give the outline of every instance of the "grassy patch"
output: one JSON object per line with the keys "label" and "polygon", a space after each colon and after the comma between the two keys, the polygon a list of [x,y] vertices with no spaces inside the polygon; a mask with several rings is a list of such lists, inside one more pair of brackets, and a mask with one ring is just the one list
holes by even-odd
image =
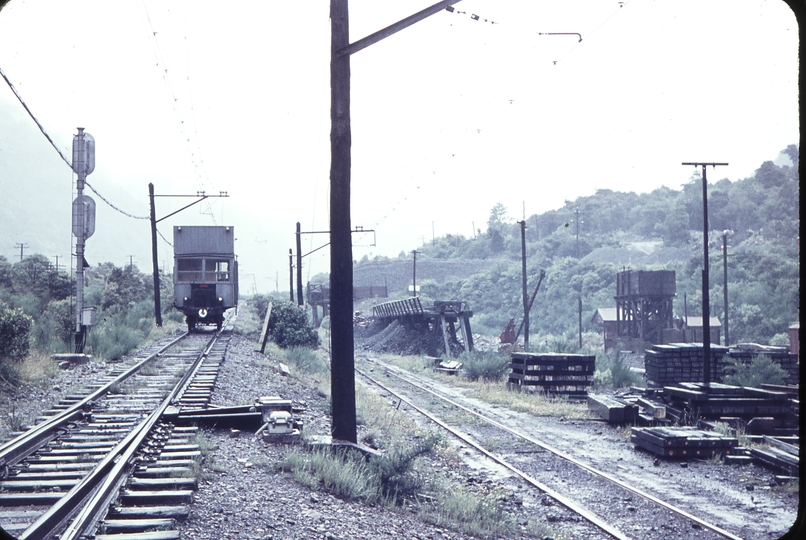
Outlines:
{"label": "grassy patch", "polygon": [[445,494],[443,499],[433,501],[426,505],[421,514],[424,521],[443,527],[458,527],[462,532],[475,536],[482,536],[509,537],[516,531],[516,524],[510,514],[506,512],[501,500],[501,494],[495,492],[484,495],[469,492],[462,488],[454,488]]}
{"label": "grassy patch", "polygon": [[41,384],[46,383],[58,373],[59,369],[57,364],[51,359],[49,355],[39,353],[35,353],[25,357],[23,361],[18,363],[13,363],[16,370],[17,374],[22,382],[32,384]]}
{"label": "grassy patch", "polygon": [[572,402],[561,396],[549,396],[536,392],[514,392],[507,389],[503,384],[483,383],[462,384],[471,391],[473,397],[488,403],[508,408],[514,411],[527,413],[536,416],[544,416],[574,418],[587,418],[591,416],[585,403]]}
{"label": "grassy patch", "polygon": [[289,364],[294,366],[299,370],[308,373],[321,373],[329,370],[328,362],[315,350],[307,347],[291,347],[282,351],[282,356]]}

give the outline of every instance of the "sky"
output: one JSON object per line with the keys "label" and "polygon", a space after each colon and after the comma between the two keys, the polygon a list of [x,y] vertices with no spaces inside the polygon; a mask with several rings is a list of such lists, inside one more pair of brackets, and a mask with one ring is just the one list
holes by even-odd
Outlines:
{"label": "sky", "polygon": [[[603,190],[647,192],[663,186],[678,189],[692,177],[691,161],[728,162],[708,178],[742,180],[799,138],[797,94],[797,22],[782,0],[553,0],[466,0],[351,56],[352,158],[352,224],[374,233],[354,234],[353,258],[399,255],[447,233],[468,236],[484,231],[493,205],[503,203],[512,220],[562,207],[565,202]],[[81,126],[96,139],[96,169],[87,179],[96,192],[96,231],[87,241],[86,258],[91,263],[133,264],[149,272],[151,256],[148,183],[155,185],[157,219],[197,199],[161,196],[227,193],[227,197],[210,198],[160,222],[159,265],[170,270],[173,225],[234,225],[243,293],[288,290],[288,248],[295,248],[296,222],[305,233],[329,228],[329,1],[262,0],[230,2],[195,1],[11,0],[0,12],[0,67],[59,150],[70,160],[73,137]],[[0,187],[5,195],[1,256],[17,261],[19,246],[64,262],[71,252],[70,212],[76,177],[4,82],[0,80]],[[433,0],[350,0],[351,42],[431,5]],[[303,269],[303,281],[330,269],[326,234],[303,234]]]}

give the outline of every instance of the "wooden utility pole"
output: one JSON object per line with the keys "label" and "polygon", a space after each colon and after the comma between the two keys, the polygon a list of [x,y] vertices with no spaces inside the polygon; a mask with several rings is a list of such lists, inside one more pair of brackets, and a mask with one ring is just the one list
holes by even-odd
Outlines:
{"label": "wooden utility pole", "polygon": [[355,397],[353,310],[352,298],[353,292],[350,191],[351,173],[350,62],[350,54],[339,54],[339,50],[349,45],[348,0],[331,0],[330,12],[331,22],[331,140],[330,197],[331,291],[331,314],[332,358],[331,379],[332,413],[333,418],[332,435],[334,439],[357,442],[357,427]]}
{"label": "wooden utility pole", "polygon": [[152,245],[152,274],[154,290],[154,303],[155,323],[158,328],[162,326],[160,290],[160,280],[158,262],[157,223],[154,196],[155,198],[153,183],[148,183],[150,207],[150,218]]}
{"label": "wooden utility pole", "polygon": [[707,197],[707,185],[706,166],[725,166],[729,163],[684,162],[683,165],[702,166],[703,217],[703,236],[704,266],[702,272],[702,290],[703,344],[703,383],[708,386],[711,382],[710,334],[709,262],[708,259],[708,220]]}
{"label": "wooden utility pole", "polygon": [[21,243],[16,243],[14,248],[19,248],[20,252],[20,261],[22,261],[24,257],[24,249],[30,246],[27,245],[29,244]]}
{"label": "wooden utility pole", "polygon": [[357,443],[355,391],[353,318],[353,282],[350,205],[351,134],[350,115],[350,55],[458,2],[454,0],[441,1],[417,13],[351,44],[349,40],[348,0],[330,0],[331,35],[331,164],[330,172],[331,300],[331,387],[333,423],[332,438]]}
{"label": "wooden utility pole", "polygon": [[412,252],[413,256],[413,277],[412,292],[412,296],[417,296],[416,275],[416,266],[417,250],[413,250]]}
{"label": "wooden utility pole", "polygon": [[289,280],[290,298],[290,302],[294,303],[294,277],[293,266],[294,268],[293,261],[293,253],[291,248],[289,248]]}
{"label": "wooden utility pole", "polygon": [[299,306],[304,306],[302,284],[302,265],[301,242],[301,226],[300,222],[296,222],[296,238],[297,260],[297,301]]}
{"label": "wooden utility pole", "polygon": [[723,253],[723,290],[724,312],[723,318],[724,336],[724,345],[729,347],[729,335],[728,312],[728,282],[727,259],[727,236],[728,232],[726,229],[723,233],[723,243],[722,247]]}
{"label": "wooden utility pole", "polygon": [[522,261],[522,294],[523,310],[524,346],[524,350],[528,352],[529,350],[529,309],[530,307],[528,294],[527,283],[526,252],[526,245],[525,238],[526,224],[525,219],[519,222],[521,227]]}

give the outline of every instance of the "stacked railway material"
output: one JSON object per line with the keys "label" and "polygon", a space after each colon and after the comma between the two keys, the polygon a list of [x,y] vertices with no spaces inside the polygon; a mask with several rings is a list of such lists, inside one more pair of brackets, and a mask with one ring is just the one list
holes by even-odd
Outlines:
{"label": "stacked railway material", "polygon": [[507,386],[511,389],[532,389],[548,394],[561,395],[569,397],[585,399],[592,383],[595,369],[595,356],[574,354],[541,353],[511,352],[510,373]]}
{"label": "stacked railway material", "polygon": [[732,359],[740,361],[746,364],[750,363],[753,359],[759,355],[766,355],[774,362],[780,366],[787,374],[783,384],[788,385],[797,385],[799,382],[799,368],[798,355],[790,352],[787,347],[766,346],[753,343],[741,343],[731,348],[728,354]]}
{"label": "stacked railway material", "polygon": [[631,442],[636,446],[651,452],[658,456],[669,458],[709,458],[734,452],[738,445],[738,439],[717,434],[713,432],[705,431],[690,427],[654,427],[640,428],[636,427],[631,430]]}
{"label": "stacked railway material", "polygon": [[590,394],[588,398],[588,408],[599,415],[609,423],[618,424],[632,424],[642,426],[668,425],[672,421],[666,418],[666,407],[664,403],[645,395],[642,389],[614,395]]}
{"label": "stacked railway material", "polygon": [[799,476],[799,447],[793,444],[787,443],[775,438],[764,436],[763,441],[767,446],[763,448],[750,447],[749,452],[754,462],[776,469],[788,475],[795,477]]}
{"label": "stacked railway material", "polygon": [[[699,343],[676,343],[665,345],[653,345],[651,349],[645,351],[645,364],[647,381],[650,386],[662,386],[687,381],[704,381],[704,360],[703,345]],[[725,357],[729,348],[711,344],[710,351],[710,372],[712,381],[722,381],[726,363]]]}
{"label": "stacked railway material", "polygon": [[664,387],[661,397],[667,404],[667,415],[681,423],[696,421],[703,425],[712,425],[715,420],[744,427],[749,434],[790,435],[798,431],[798,419],[797,408],[788,393],[749,387],[742,387],[713,383],[707,386],[700,383],[678,383],[677,385]]}

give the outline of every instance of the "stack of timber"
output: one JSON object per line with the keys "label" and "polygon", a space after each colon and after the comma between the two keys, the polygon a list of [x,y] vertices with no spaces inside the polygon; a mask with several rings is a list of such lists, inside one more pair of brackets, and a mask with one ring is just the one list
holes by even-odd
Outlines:
{"label": "stack of timber", "polygon": [[618,424],[636,424],[639,414],[639,409],[637,405],[629,402],[618,397],[601,394],[588,394],[588,408],[599,415],[609,423]]}
{"label": "stack of timber", "polygon": [[799,476],[799,447],[795,445],[784,442],[776,438],[764,436],[762,441],[769,447],[763,448],[750,447],[749,452],[754,462],[781,471],[787,475],[795,477]]}
{"label": "stack of timber", "polygon": [[510,365],[511,371],[507,385],[509,389],[534,390],[549,394],[566,396],[572,398],[585,399],[589,388],[592,384],[595,367],[595,356],[591,355],[543,353],[512,352]]}
{"label": "stack of timber", "polygon": [[690,427],[652,427],[642,428],[636,427],[631,430],[631,442],[636,446],[644,449],[658,456],[668,458],[710,458],[716,455],[732,454],[738,446],[738,439],[724,436]]}
{"label": "stack of timber", "polygon": [[[645,350],[645,362],[647,383],[652,386],[664,386],[670,384],[687,381],[704,381],[704,360],[703,345],[699,343],[675,343],[666,345],[653,345],[651,349]],[[730,350],[726,347],[710,344],[710,381],[722,381],[726,363],[725,356]]]}
{"label": "stack of timber", "polygon": [[740,343],[730,349],[728,354],[732,359],[741,361],[745,364],[749,363],[756,357],[763,354],[767,356],[787,373],[784,383],[786,385],[797,385],[799,382],[799,368],[798,355],[790,352],[788,347],[781,347],[761,345],[753,343]]}
{"label": "stack of timber", "polygon": [[595,394],[588,394],[588,408],[599,415],[609,423],[618,424],[630,424],[644,426],[666,425],[671,422],[666,417],[666,405],[641,391],[644,389],[635,389],[635,392],[611,395]]}
{"label": "stack of timber", "polygon": [[683,382],[673,385],[664,387],[661,394],[663,399],[667,404],[667,415],[677,422],[683,424],[697,422],[701,425],[711,427],[716,421],[742,426],[749,434],[784,435],[791,435],[798,432],[798,421],[797,406],[787,393],[749,387],[742,387],[713,383],[708,384]]}

